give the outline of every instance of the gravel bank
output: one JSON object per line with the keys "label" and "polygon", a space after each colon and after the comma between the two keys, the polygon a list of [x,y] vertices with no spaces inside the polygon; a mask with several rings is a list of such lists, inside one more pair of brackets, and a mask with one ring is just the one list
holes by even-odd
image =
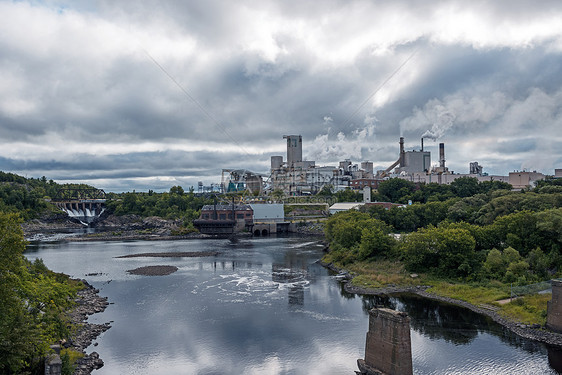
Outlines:
{"label": "gravel bank", "polygon": [[126,258],[147,257],[170,257],[174,258],[185,257],[202,257],[217,256],[220,252],[212,251],[201,251],[197,252],[173,252],[151,253],[146,253],[132,254],[120,256],[114,258]]}
{"label": "gravel bank", "polygon": [[147,266],[141,267],[131,270],[127,270],[128,273],[136,275],[151,276],[163,276],[171,274],[178,270],[178,268],[174,266],[158,265],[156,266]]}

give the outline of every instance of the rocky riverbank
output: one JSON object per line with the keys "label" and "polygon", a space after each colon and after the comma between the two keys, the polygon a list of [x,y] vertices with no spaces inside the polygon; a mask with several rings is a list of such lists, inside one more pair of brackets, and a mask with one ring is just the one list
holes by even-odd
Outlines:
{"label": "rocky riverbank", "polygon": [[83,290],[79,291],[76,300],[76,307],[69,312],[69,317],[72,324],[78,328],[76,332],[69,341],[63,343],[63,346],[84,353],[84,357],[77,360],[76,365],[75,375],[84,375],[89,374],[94,370],[103,367],[103,361],[95,351],[88,354],[84,350],[100,335],[111,327],[110,323],[100,324],[87,323],[88,316],[97,313],[103,312],[109,304],[106,297],[99,296],[99,290],[90,285],[86,280],[81,280],[85,287]]}
{"label": "rocky riverbank", "polygon": [[[88,226],[76,219],[69,217],[64,213],[53,213],[21,224],[27,241],[116,241],[139,240],[171,240],[209,237],[198,232],[188,232],[180,220],[169,220],[158,217],[143,217],[136,215],[127,215],[119,216],[108,214],[103,214],[92,222]],[[95,228],[95,232],[88,231],[89,228]]]}
{"label": "rocky riverbank", "polygon": [[354,277],[350,273],[333,265],[332,263],[326,263],[319,261],[321,265],[337,273],[341,276],[345,291],[349,293],[363,295],[388,295],[402,293],[412,293],[422,297],[452,304],[466,308],[472,311],[489,317],[497,323],[505,327],[514,333],[521,337],[554,346],[562,348],[562,334],[549,331],[539,325],[527,325],[506,319],[493,310],[489,308],[481,306],[476,306],[467,302],[447,297],[438,296],[427,291],[430,287],[428,286],[422,286],[400,287],[398,286],[372,289],[368,288],[363,288],[352,285],[351,281]]}
{"label": "rocky riverbank", "polygon": [[26,238],[34,235],[38,233],[44,233],[65,231],[72,230],[83,229],[85,225],[78,220],[70,217],[65,213],[60,212],[54,213],[46,214],[37,219],[33,219],[25,222],[21,225]]}

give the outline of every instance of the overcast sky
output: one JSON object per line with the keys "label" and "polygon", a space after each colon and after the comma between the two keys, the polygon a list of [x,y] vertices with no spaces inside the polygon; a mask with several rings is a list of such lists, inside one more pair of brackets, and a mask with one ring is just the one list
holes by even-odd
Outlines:
{"label": "overcast sky", "polygon": [[377,169],[385,168],[398,158],[398,138],[404,135],[407,149],[419,148],[421,135],[433,135],[424,144],[432,153],[432,163],[438,163],[438,142],[444,142],[448,167],[458,173],[468,173],[469,162],[478,161],[487,173],[506,175],[509,171],[525,169],[551,174],[562,165],[562,1],[550,1],[364,1],[356,0],[238,1],[216,0],[194,1],[6,1],[0,0],[0,170],[30,177],[45,176],[58,182],[84,182],[109,191],[167,190],[174,185],[197,188],[198,181],[219,183],[222,168],[236,168],[268,173],[271,155],[285,155],[284,134],[302,134],[304,158],[320,165],[337,165],[338,160],[373,161]]}

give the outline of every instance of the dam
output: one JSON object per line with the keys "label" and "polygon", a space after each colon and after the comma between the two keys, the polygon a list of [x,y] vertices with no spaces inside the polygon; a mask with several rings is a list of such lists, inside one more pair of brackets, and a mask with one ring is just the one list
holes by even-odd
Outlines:
{"label": "dam", "polygon": [[89,224],[103,213],[105,209],[106,195],[104,191],[100,189],[91,188],[89,189],[72,189],[60,189],[52,200],[52,201],[58,208],[67,213],[69,217],[76,218],[85,224]]}

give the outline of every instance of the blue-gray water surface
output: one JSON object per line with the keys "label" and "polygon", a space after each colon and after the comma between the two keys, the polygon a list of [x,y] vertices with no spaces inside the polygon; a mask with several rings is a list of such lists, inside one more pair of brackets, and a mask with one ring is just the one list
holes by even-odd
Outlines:
{"label": "blue-gray water surface", "polygon": [[[558,374],[562,369],[562,352],[515,336],[488,319],[461,308],[406,295],[388,298],[362,297],[343,292],[339,279],[315,262],[322,257],[322,246],[315,239],[294,237],[281,238],[264,237],[243,239],[236,243],[220,239],[168,241],[98,242],[43,242],[30,244],[25,254],[29,259],[42,258],[49,268],[89,281],[112,303],[104,312],[90,317],[89,322],[100,323],[112,322],[112,328],[101,335],[87,351],[97,351],[106,364],[97,374],[355,374],[357,358],[364,358],[365,339],[368,328],[368,309],[378,304],[407,312],[410,316],[414,374]],[[151,258],[115,258],[124,255],[152,252],[194,252],[211,250],[220,252],[214,257]],[[165,276],[142,276],[130,274],[126,271],[148,265],[169,265],[178,267],[178,272]]]}

